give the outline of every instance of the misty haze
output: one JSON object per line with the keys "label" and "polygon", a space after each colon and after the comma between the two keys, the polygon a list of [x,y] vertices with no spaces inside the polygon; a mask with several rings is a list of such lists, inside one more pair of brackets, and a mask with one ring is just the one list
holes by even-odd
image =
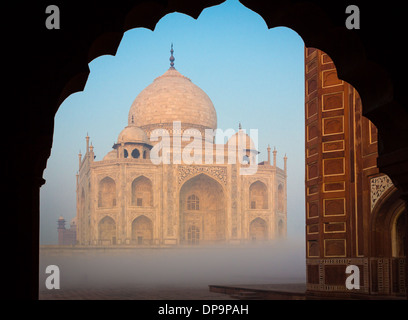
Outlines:
{"label": "misty haze", "polygon": [[261,245],[161,248],[103,249],[86,249],[68,250],[53,248],[43,249],[40,258],[40,291],[45,291],[45,269],[47,265],[57,265],[60,270],[60,289],[131,288],[136,290],[140,288],[174,287],[185,288],[207,288],[211,285],[264,284],[287,283],[305,283],[305,273],[304,246],[301,241],[295,242],[283,240]]}

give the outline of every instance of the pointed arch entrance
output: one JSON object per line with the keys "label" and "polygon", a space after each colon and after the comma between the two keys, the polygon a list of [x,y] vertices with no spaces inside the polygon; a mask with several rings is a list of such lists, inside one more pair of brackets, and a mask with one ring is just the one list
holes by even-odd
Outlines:
{"label": "pointed arch entrance", "polygon": [[224,190],[219,182],[205,174],[200,174],[191,178],[182,185],[179,195],[180,235],[180,243],[185,244],[213,243],[226,241],[226,211]]}
{"label": "pointed arch entrance", "polygon": [[98,241],[100,245],[115,245],[116,243],[116,224],[114,220],[110,217],[106,216],[99,222],[98,227]]}
{"label": "pointed arch entrance", "polygon": [[147,217],[143,215],[142,215],[133,220],[132,225],[132,244],[141,245],[148,245],[152,244],[153,238],[153,224],[151,220]]}
{"label": "pointed arch entrance", "polygon": [[267,224],[265,220],[261,218],[258,217],[253,220],[250,224],[249,230],[250,240],[256,242],[263,241],[267,240],[268,236]]}
{"label": "pointed arch entrance", "polygon": [[382,196],[373,209],[371,223],[371,238],[370,242],[371,260],[371,271],[372,293],[377,294],[381,294],[403,296],[406,294],[405,272],[406,264],[406,232],[407,228],[406,213],[406,207],[399,191],[394,186]]}

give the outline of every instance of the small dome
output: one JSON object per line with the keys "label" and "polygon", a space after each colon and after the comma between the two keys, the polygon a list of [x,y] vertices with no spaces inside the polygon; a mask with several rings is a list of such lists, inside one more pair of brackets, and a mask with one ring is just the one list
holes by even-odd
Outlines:
{"label": "small dome", "polygon": [[109,160],[116,159],[117,157],[117,151],[115,150],[111,150],[111,151],[107,153],[103,159],[104,160]]}
{"label": "small dome", "polygon": [[148,126],[151,127],[159,126],[164,123],[171,123],[178,121],[187,125],[195,125],[207,128],[216,129],[217,125],[217,117],[215,109],[212,102],[205,92],[196,85],[192,83],[190,79],[184,76],[172,67],[161,76],[157,78],[138,95],[131,106],[129,113],[128,120],[129,125],[133,124],[140,127]]}
{"label": "small dome", "polygon": [[239,131],[232,136],[231,137],[228,141],[228,145],[230,146],[243,147],[241,148],[249,151],[253,151],[257,152],[255,144],[251,138],[246,134],[244,130],[240,129]]}
{"label": "small dome", "polygon": [[129,125],[122,130],[118,137],[118,139],[117,143],[142,143],[149,144],[149,140],[144,130],[134,125]]}

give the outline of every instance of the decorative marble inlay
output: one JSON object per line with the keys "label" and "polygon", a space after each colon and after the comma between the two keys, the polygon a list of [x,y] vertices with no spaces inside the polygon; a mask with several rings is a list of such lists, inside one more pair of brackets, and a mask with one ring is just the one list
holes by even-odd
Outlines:
{"label": "decorative marble inlay", "polygon": [[218,166],[199,166],[183,165],[178,166],[178,182],[179,186],[189,177],[201,173],[205,173],[214,178],[218,181],[225,185],[227,184],[227,171],[226,167]]}

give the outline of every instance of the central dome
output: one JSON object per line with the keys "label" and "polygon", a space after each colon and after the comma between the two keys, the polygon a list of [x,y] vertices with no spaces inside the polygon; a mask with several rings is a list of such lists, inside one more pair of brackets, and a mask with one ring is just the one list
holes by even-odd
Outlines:
{"label": "central dome", "polygon": [[183,127],[194,127],[194,126],[217,129],[217,117],[215,109],[212,102],[205,92],[172,67],[161,76],[157,78],[138,95],[132,104],[129,113],[128,120],[128,124],[140,127],[158,127],[162,124],[171,124],[175,121],[180,121]]}

